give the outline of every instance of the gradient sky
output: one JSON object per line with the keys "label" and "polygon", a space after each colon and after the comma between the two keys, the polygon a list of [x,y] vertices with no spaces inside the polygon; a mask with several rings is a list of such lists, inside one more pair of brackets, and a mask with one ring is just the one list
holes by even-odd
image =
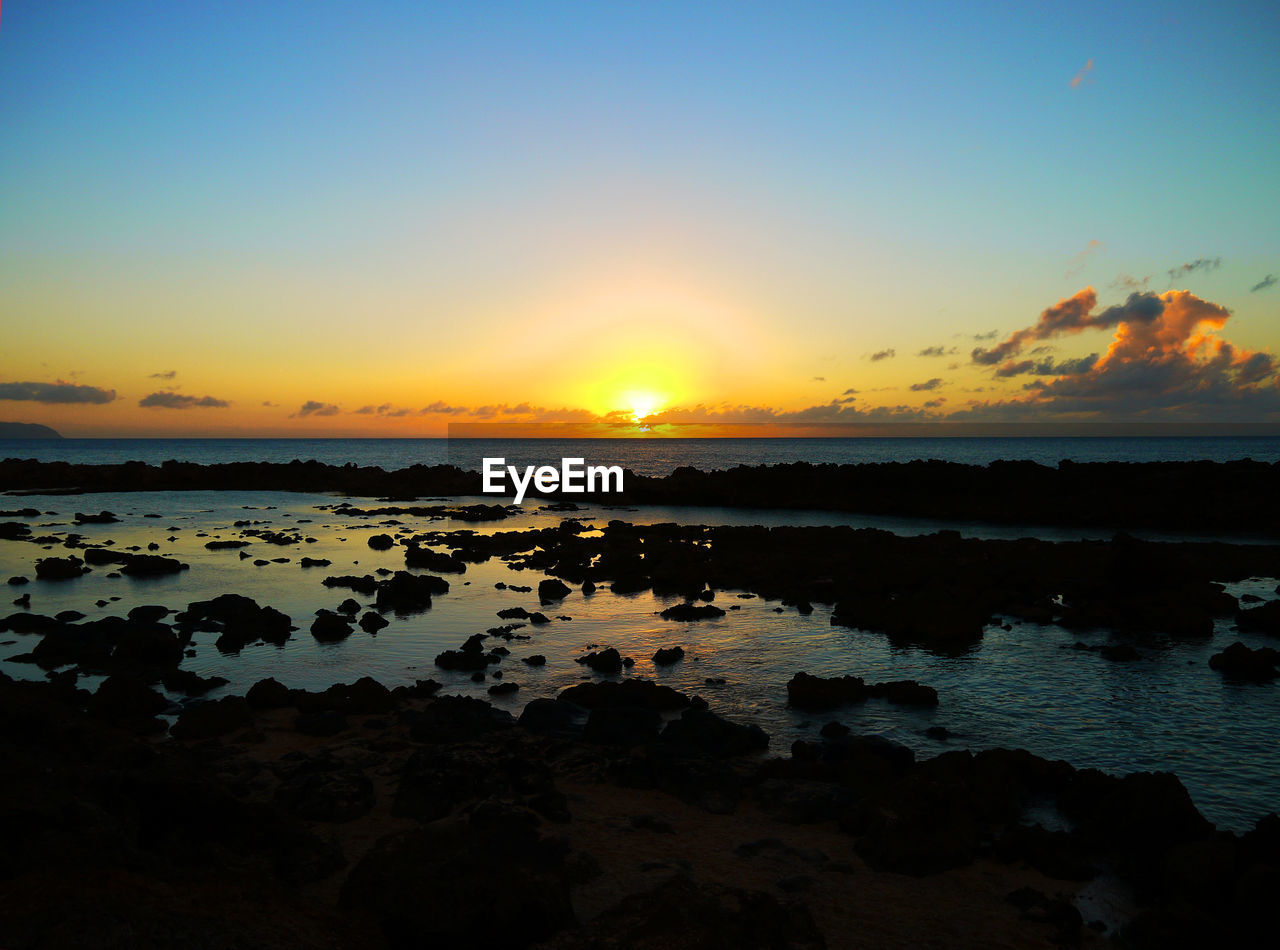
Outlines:
{"label": "gradient sky", "polygon": [[621,3],[259,3],[9,2],[0,23],[0,419],[48,423],[68,435],[293,434],[437,435],[449,421],[571,419],[654,411],[653,420],[1280,419],[1280,382],[1270,354],[1280,345],[1280,55],[1280,7],[1273,3],[1031,4]]}

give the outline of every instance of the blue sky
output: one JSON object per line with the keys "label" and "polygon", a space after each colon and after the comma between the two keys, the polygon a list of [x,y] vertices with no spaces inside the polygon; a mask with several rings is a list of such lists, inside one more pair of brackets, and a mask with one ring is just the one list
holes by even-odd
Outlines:
{"label": "blue sky", "polygon": [[[6,381],[85,376],[131,397],[150,366],[180,365],[186,385],[216,388],[243,429],[251,402],[301,403],[308,374],[286,371],[278,394],[248,381],[290,356],[317,366],[357,323],[411,344],[444,347],[457,358],[427,374],[389,370],[363,358],[327,366],[335,405],[386,398],[608,407],[608,386],[653,389],[665,404],[803,409],[851,388],[884,390],[880,403],[919,406],[907,385],[927,369],[905,355],[985,330],[1015,331],[1089,284],[1106,304],[1124,299],[1118,276],[1149,277],[1148,293],[1169,289],[1168,270],[1196,260],[1220,260],[1176,285],[1233,311],[1223,335],[1253,351],[1277,342],[1279,290],[1249,291],[1280,266],[1280,129],[1274,118],[1280,9],[1272,4],[1178,5],[856,4],[317,4],[10,3],[0,25],[0,304],[30,324],[0,367]],[[636,349],[630,327],[649,325],[655,354],[688,339],[708,350],[742,331],[751,342],[726,365],[683,365],[673,380],[646,356],[623,381],[573,379],[556,388],[541,374],[495,369],[484,348],[498,338],[529,347],[558,327],[607,337],[590,358],[615,363]],[[970,364],[953,371],[956,387],[976,391],[985,377]],[[1083,335],[1060,346],[1105,351],[1108,338]],[[806,388],[816,376],[832,378],[831,392]],[[900,356],[873,364],[865,356],[889,348]]]}

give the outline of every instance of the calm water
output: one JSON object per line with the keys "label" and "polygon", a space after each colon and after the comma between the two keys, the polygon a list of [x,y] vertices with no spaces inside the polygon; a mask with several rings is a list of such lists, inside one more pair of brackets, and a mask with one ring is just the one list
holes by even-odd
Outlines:
{"label": "calm water", "polygon": [[157,464],[170,460],[204,463],[243,461],[289,462],[295,459],[377,466],[391,471],[412,465],[449,463],[478,470],[483,457],[503,457],[513,464],[543,464],[565,457],[582,457],[594,464],[620,464],[642,475],[664,475],[683,465],[706,470],[791,461],[822,463],[856,463],[934,459],[983,465],[998,459],[1026,459],[1052,466],[1065,459],[1076,461],[1230,460],[1248,458],[1269,462],[1280,462],[1280,436],[1229,437],[919,438],[724,439],[109,439],[0,440],[0,458],[29,458],[85,463],[117,463],[134,460]]}
{"label": "calm water", "polygon": [[[894,648],[881,635],[829,626],[829,608],[819,607],[808,617],[736,591],[719,591],[717,603],[742,607],[715,621],[673,624],[654,615],[671,601],[647,593],[618,597],[603,589],[590,598],[575,592],[552,612],[573,618],[530,630],[532,640],[508,643],[512,653],[499,668],[522,689],[498,703],[516,713],[529,699],[552,695],[585,675],[573,659],[593,644],[616,647],[637,661],[633,672],[706,697],[720,713],[761,724],[773,737],[771,749],[783,755],[795,737],[813,737],[826,719],[838,718],[858,731],[886,734],[929,756],[949,748],[1009,746],[1117,772],[1156,768],[1178,773],[1205,814],[1226,828],[1244,829],[1265,812],[1280,809],[1280,684],[1232,685],[1207,667],[1208,657],[1238,637],[1255,646],[1265,641],[1221,626],[1212,642],[1147,650],[1144,660],[1124,665],[1069,648],[1078,635],[1050,626],[991,627],[981,645],[959,657],[942,657],[914,648]],[[317,608],[333,608],[351,592],[323,588],[323,576],[403,567],[402,551],[373,552],[364,541],[374,529],[410,533],[428,529],[503,531],[556,524],[561,516],[530,505],[515,519],[479,525],[406,518],[390,527],[381,519],[343,518],[321,508],[337,498],[296,493],[159,492],[75,497],[31,496],[19,501],[48,513],[27,520],[43,534],[76,531],[91,539],[143,545],[153,541],[192,566],[179,576],[152,579],[108,578],[104,568],[74,581],[29,583],[33,611],[50,614],[73,608],[93,617],[155,602],[175,608],[231,590],[286,611],[300,629],[283,647],[256,646],[226,657],[213,648],[214,634],[195,634],[196,655],[184,664],[202,675],[225,675],[236,693],[267,675],[297,687],[317,688],[369,674],[392,686],[428,676],[442,681],[448,693],[483,695],[488,685],[434,667],[434,655],[499,622],[495,612],[511,605],[536,609],[536,595],[494,589],[497,582],[535,587],[541,575],[514,571],[497,559],[449,578],[452,590],[421,614],[396,618],[374,637],[358,630],[341,644],[317,644],[306,630]],[[815,718],[787,709],[785,684],[799,669],[830,676],[851,673],[877,680],[915,678],[938,688],[942,702],[936,710],[910,711],[876,701]],[[635,512],[592,508],[575,515],[599,526],[612,517],[639,522],[871,524],[908,534],[935,530],[937,523],[812,513],[653,508]],[[316,542],[286,547],[254,543],[253,558],[288,557],[290,562],[256,567],[233,550],[207,551],[207,540],[238,536],[233,521],[267,521],[272,529],[293,527]],[[31,575],[34,560],[45,553],[30,543],[0,541],[0,576]],[[0,633],[0,665],[12,676],[39,677],[39,669],[7,660],[32,648],[33,638]],[[71,527],[70,516],[85,508],[114,510],[121,524]],[[668,670],[653,667],[650,657],[659,646],[683,645],[687,659]],[[1276,578],[1258,578],[1232,589],[1274,598]],[[1030,533],[1026,529],[968,525],[964,533],[996,537]],[[944,743],[923,736],[930,725],[944,725],[958,736]],[[302,555],[331,558],[333,567],[302,569],[296,563]],[[535,652],[548,656],[546,668],[531,668],[518,661]],[[727,684],[708,688],[703,680],[723,677]],[[95,600],[120,598],[100,610]]]}

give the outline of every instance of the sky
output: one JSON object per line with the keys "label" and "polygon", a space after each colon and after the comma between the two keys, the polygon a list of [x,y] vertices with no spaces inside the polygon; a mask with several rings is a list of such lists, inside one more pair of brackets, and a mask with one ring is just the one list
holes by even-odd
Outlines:
{"label": "sky", "polygon": [[73,436],[437,436],[458,422],[845,423],[896,421],[1280,421],[1280,129],[1274,100],[1280,81],[1277,4],[735,3],[77,2],[5,3],[0,28],[0,420],[38,422]]}

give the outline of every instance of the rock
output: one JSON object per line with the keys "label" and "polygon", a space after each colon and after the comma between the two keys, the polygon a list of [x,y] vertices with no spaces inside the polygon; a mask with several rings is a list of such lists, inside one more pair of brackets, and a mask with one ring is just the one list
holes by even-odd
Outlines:
{"label": "rock", "polygon": [[291,690],[273,678],[266,678],[256,682],[247,692],[245,697],[251,709],[275,709],[291,705]]}
{"label": "rock", "polygon": [[684,603],[671,606],[658,613],[664,619],[683,621],[692,621],[715,618],[725,616],[724,610],[711,604],[699,605]]}
{"label": "rock", "polygon": [[300,559],[299,563],[302,568],[321,567],[326,567],[331,566],[331,561],[323,558],[313,558],[305,556]]}
{"label": "rock", "polygon": [[656,710],[640,706],[602,706],[591,710],[582,735],[586,741],[609,745],[632,746],[655,741],[658,737],[662,719]]}
{"label": "rock", "polygon": [[337,587],[349,589],[366,596],[373,595],[378,589],[377,581],[373,575],[356,576],[352,575],[343,575],[341,576],[327,576],[321,583],[326,587]]}
{"label": "rock", "polygon": [[353,869],[341,889],[341,908],[374,921],[391,947],[425,947],[470,946],[516,950],[544,941],[575,922],[561,845],[540,840],[535,829],[508,826],[490,829],[472,827],[451,835],[429,828],[392,834],[378,842]]}
{"label": "rock", "polygon": [[652,662],[656,665],[663,666],[667,666],[675,664],[684,658],[684,651],[682,647],[678,646],[670,648],[661,648],[656,651],[652,658]]}
{"label": "rock", "polygon": [[433,595],[447,593],[449,589],[448,581],[432,575],[416,575],[403,571],[397,571],[390,578],[377,582],[375,605],[379,610],[391,609],[400,612],[411,612],[430,608]]}
{"label": "rock", "polygon": [[384,534],[376,534],[369,537],[367,540],[368,547],[376,551],[383,551],[388,550],[396,544],[394,540],[390,535]]}
{"label": "rock", "polygon": [[470,637],[460,649],[444,651],[435,658],[435,664],[443,669],[455,671],[482,671],[492,664],[500,663],[503,656],[496,651],[484,652],[483,645],[486,635],[476,634]]}
{"label": "rock", "polygon": [[471,697],[457,696],[438,696],[410,722],[410,737],[419,742],[455,742],[466,741],[514,727],[515,719],[506,711],[497,709],[485,701]]}
{"label": "rock", "polygon": [[137,677],[126,675],[111,675],[104,680],[93,695],[88,704],[89,712],[109,720],[148,719],[169,708],[169,701],[162,695],[149,687]]}
{"label": "rock", "polygon": [[339,823],[355,820],[371,811],[375,803],[374,788],[369,778],[359,769],[332,767],[329,763],[309,762],[281,784],[275,793],[275,801],[286,810],[307,820]]}
{"label": "rock", "polygon": [[294,730],[302,734],[317,737],[330,737],[348,729],[348,722],[346,716],[336,710],[326,709],[301,712],[294,718]]}
{"label": "rock", "polygon": [[583,682],[567,688],[556,697],[557,701],[569,703],[587,709],[622,706],[639,706],[662,711],[680,709],[690,706],[691,700],[687,696],[667,686],[640,679],[626,679],[616,682]]}
{"label": "rock", "polygon": [[712,883],[697,883],[682,875],[675,875],[651,890],[626,897],[618,905],[588,923],[574,941],[561,944],[565,950],[611,947],[620,950],[665,950],[669,948],[733,948],[737,950],[820,950],[827,945],[805,905],[793,901],[783,903],[767,892],[738,889]]}
{"label": "rock", "polygon": [[1265,682],[1277,679],[1277,665],[1280,661],[1280,651],[1267,647],[1251,649],[1241,642],[1237,641],[1221,652],[1213,655],[1209,661],[1210,667],[1232,678],[1257,682]]}
{"label": "rock", "polygon": [[455,555],[437,552],[425,547],[420,547],[416,544],[411,543],[406,546],[405,561],[407,567],[423,568],[440,573],[466,573],[466,563]]}
{"label": "rock", "polygon": [[278,645],[288,640],[292,629],[290,617],[269,606],[260,606],[250,598],[235,594],[223,594],[211,600],[191,603],[186,610],[176,615],[174,621],[182,630],[220,631],[219,649],[231,653],[248,644],[261,640]]}
{"label": "rock", "polygon": [[566,738],[576,737],[581,734],[584,717],[582,711],[570,703],[544,698],[540,698],[531,701],[526,705],[519,718],[519,725],[530,732],[553,735]]}
{"label": "rock", "polygon": [[1236,617],[1237,622],[1241,630],[1256,630],[1274,636],[1280,636],[1280,599],[1270,601],[1254,608],[1240,610]]}
{"label": "rock", "polygon": [[519,685],[513,682],[505,681],[488,687],[488,694],[494,696],[504,696],[513,694],[519,689]]}
{"label": "rock", "polygon": [[352,633],[351,623],[346,618],[324,609],[311,624],[310,631],[316,640],[322,642],[336,642],[344,639]]}
{"label": "rock", "polygon": [[558,579],[544,579],[538,585],[538,594],[541,605],[547,605],[562,600],[573,590]]}
{"label": "rock", "polygon": [[622,659],[618,651],[612,647],[602,651],[590,653],[584,656],[577,658],[576,662],[583,664],[594,671],[606,675],[617,675],[621,673],[622,667]]}
{"label": "rock", "polygon": [[827,710],[842,705],[862,702],[870,698],[883,698],[895,704],[929,707],[938,705],[937,693],[932,688],[910,680],[868,684],[860,677],[848,675],[834,678],[821,678],[800,671],[788,684],[788,702],[792,707],[817,711]]}
{"label": "rock", "polygon": [[217,737],[253,725],[252,707],[244,697],[229,696],[221,699],[209,701],[187,707],[180,715],[170,731],[175,738],[198,740]]}
{"label": "rock", "polygon": [[37,580],[64,580],[77,578],[88,572],[83,560],[74,556],[66,557],[45,557],[36,562],[35,573]]}
{"label": "rock", "polygon": [[695,750],[718,758],[738,756],[762,751],[768,747],[769,737],[760,727],[753,724],[745,725],[725,719],[705,709],[688,708],[684,711],[680,718],[669,723],[661,734],[661,741],[683,749]]}
{"label": "rock", "polygon": [[160,605],[140,605],[131,609],[127,615],[130,620],[145,623],[154,623],[162,620],[172,611],[168,608]]}
{"label": "rock", "polygon": [[202,677],[192,671],[178,669],[168,671],[162,676],[161,681],[165,688],[172,692],[181,692],[189,696],[200,696],[212,690],[225,685],[229,682],[226,678],[218,676],[208,677]]}
{"label": "rock", "polygon": [[97,514],[93,514],[77,512],[73,515],[76,525],[93,524],[106,524],[118,522],[119,520],[113,513],[104,510]]}
{"label": "rock", "polygon": [[372,611],[368,611],[362,615],[358,623],[362,630],[368,633],[373,634],[385,627],[389,625],[389,621],[385,620],[382,616]]}
{"label": "rock", "polygon": [[534,654],[521,659],[525,664],[536,667],[545,665],[547,661],[545,656],[541,654]]}

